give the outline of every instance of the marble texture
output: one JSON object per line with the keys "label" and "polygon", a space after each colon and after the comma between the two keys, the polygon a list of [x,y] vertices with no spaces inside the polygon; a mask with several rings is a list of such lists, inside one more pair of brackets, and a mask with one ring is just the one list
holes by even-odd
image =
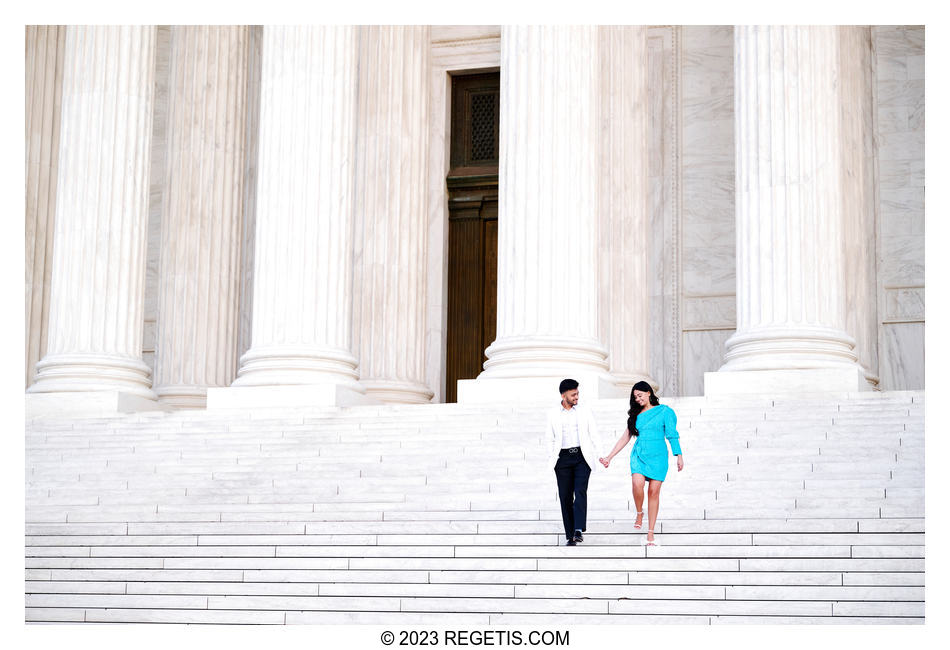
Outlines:
{"label": "marble texture", "polygon": [[66,32],[63,26],[28,26],[26,28],[26,82],[25,105],[26,130],[25,169],[26,190],[25,195],[26,218],[25,225],[25,279],[26,387],[31,384],[35,375],[35,366],[46,352],[53,248],[53,237],[58,166],[63,65]]}
{"label": "marble texture", "polygon": [[924,286],[917,287],[904,287],[884,288],[885,302],[883,317],[885,321],[918,321],[923,323],[925,316]]}
{"label": "marble texture", "polygon": [[427,234],[426,203],[428,199],[427,177],[430,28],[413,26],[381,27],[361,27],[359,114],[357,150],[354,253],[354,347],[358,349],[360,381],[368,393],[385,402],[426,403],[434,394],[425,384],[425,369]]}
{"label": "marble texture", "polygon": [[684,365],[691,370],[686,374],[683,395],[704,395],[706,391],[704,378],[707,372],[713,372],[719,369],[724,352],[726,342],[735,331],[732,327],[727,329],[706,329],[685,331],[683,336],[684,346]]}
{"label": "marble texture", "polygon": [[357,361],[352,348],[352,263],[354,154],[358,80],[358,40],[355,28],[338,26],[314,27],[264,27],[262,44],[261,102],[255,250],[251,348],[242,356],[235,387],[314,384],[340,385],[362,395],[366,390],[358,384]]}
{"label": "marble texture", "polygon": [[682,65],[683,88],[682,183],[682,308],[683,348],[682,359],[683,395],[699,395],[703,393],[704,373],[716,369],[722,364],[723,341],[736,327],[735,292],[736,288],[735,149],[733,27],[683,26]]}
{"label": "marble texture", "polygon": [[242,27],[174,26],[171,32],[167,165],[162,230],[154,390],[163,402],[179,407],[203,408],[208,386],[229,386],[237,372],[238,319],[245,167],[245,135],[249,29]]}
{"label": "marble texture", "polygon": [[881,384],[892,390],[920,390],[925,384],[925,326],[923,322],[903,322],[899,323],[886,323],[882,325],[882,373]]}
{"label": "marble texture", "polygon": [[[708,295],[702,296],[688,296],[683,299],[684,312],[683,323],[684,330],[707,330],[734,329],[736,320],[736,303],[734,294],[728,294],[719,296]],[[704,365],[721,364],[721,351],[712,350],[709,358]]]}
{"label": "marble texture", "polygon": [[924,387],[924,351],[923,347],[925,266],[924,129],[924,28],[911,26],[875,26],[870,29],[873,50],[875,130],[874,139],[877,153],[878,247],[877,296],[882,307],[877,326],[881,357],[881,388],[885,390],[919,389]]}
{"label": "marble texture", "polygon": [[155,44],[155,27],[70,27],[66,28],[63,81],[60,148],[47,353],[37,366],[37,376],[29,391],[35,393],[119,391],[154,401],[148,366],[142,361],[142,334],[148,193],[149,144],[151,135]]}

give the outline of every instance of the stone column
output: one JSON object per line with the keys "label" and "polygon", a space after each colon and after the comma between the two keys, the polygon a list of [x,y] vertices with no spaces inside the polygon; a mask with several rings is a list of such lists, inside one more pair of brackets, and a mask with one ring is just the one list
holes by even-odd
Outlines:
{"label": "stone column", "polygon": [[846,333],[844,235],[841,112],[842,97],[836,74],[839,62],[839,33],[836,27],[735,27],[736,113],[737,331],[726,343],[725,363],[718,373],[706,373],[706,395],[724,392],[786,392],[821,386],[821,390],[853,391],[869,387],[855,355],[855,340]]}
{"label": "stone column", "polygon": [[[149,142],[152,118],[154,27],[66,27],[60,147],[48,347],[46,356],[38,363],[36,381],[29,389],[30,393],[107,392],[106,401],[98,404],[92,395],[79,395],[74,402],[85,407],[134,408],[135,398],[154,404],[155,395],[150,388],[149,369],[142,359],[143,298],[147,217]],[[69,400],[61,399],[56,401],[65,408]]]}
{"label": "stone column", "polygon": [[243,26],[221,27],[173,27],[171,33],[167,177],[168,181],[162,224],[161,252],[154,389],[162,401],[180,407],[204,407],[208,386],[228,386],[235,379],[237,368],[239,278],[244,187],[244,135],[247,86],[248,28]]}
{"label": "stone column", "polygon": [[434,394],[425,384],[427,221],[428,96],[430,35],[428,26],[374,26],[361,29],[360,75],[356,212],[356,235],[354,243],[355,297],[354,329],[359,358],[361,383],[368,393],[385,402],[427,403]]}
{"label": "stone column", "polygon": [[842,172],[845,185],[842,201],[844,215],[844,249],[846,288],[846,331],[855,338],[857,359],[869,383],[879,385],[877,279],[877,234],[875,196],[875,156],[873,140],[874,124],[873,110],[871,29],[867,26],[839,26],[840,56],[839,89],[842,95]]}
{"label": "stone column", "polygon": [[342,26],[296,27],[264,27],[262,39],[261,95],[252,328],[250,349],[243,355],[233,389],[208,389],[208,408],[235,406],[279,406],[351,403],[365,397],[365,389],[358,383],[357,362],[351,345],[354,145],[356,133],[358,39],[355,28]]}
{"label": "stone column", "polygon": [[62,26],[26,26],[26,103],[25,107],[26,127],[26,212],[25,243],[26,387],[34,380],[36,363],[42,358],[46,349],[52,263],[53,237],[59,146],[63,61],[66,29]]}
{"label": "stone column", "polygon": [[600,228],[597,260],[599,265],[600,337],[608,344],[610,373],[620,388],[628,394],[634,383],[643,380],[660,389],[650,374],[650,279],[648,265],[652,239],[649,235],[648,120],[648,75],[647,28],[640,26],[599,27],[602,119],[600,188],[598,192]]}
{"label": "stone column", "polygon": [[558,381],[570,375],[582,382],[585,397],[596,397],[614,385],[607,374],[606,349],[598,337],[598,142],[600,138],[598,36],[597,27],[559,26],[505,26],[501,36],[501,70],[497,338],[488,349],[484,372],[475,380],[459,381],[458,402],[556,398]]}

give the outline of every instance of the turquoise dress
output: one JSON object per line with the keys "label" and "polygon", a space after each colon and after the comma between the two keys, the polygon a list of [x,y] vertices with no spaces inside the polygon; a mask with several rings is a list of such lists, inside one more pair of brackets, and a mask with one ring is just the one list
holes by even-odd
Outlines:
{"label": "turquoise dress", "polygon": [[635,440],[630,459],[631,474],[642,474],[647,480],[664,481],[668,470],[668,454],[666,440],[668,440],[673,454],[678,456],[682,453],[676,428],[676,414],[670,407],[660,404],[642,412],[637,417],[636,424],[639,434]]}

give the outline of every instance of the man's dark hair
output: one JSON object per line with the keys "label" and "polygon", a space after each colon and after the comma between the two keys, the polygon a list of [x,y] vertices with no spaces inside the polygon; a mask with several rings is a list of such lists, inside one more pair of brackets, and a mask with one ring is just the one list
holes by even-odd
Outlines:
{"label": "man's dark hair", "polygon": [[560,382],[559,389],[560,394],[563,394],[568,391],[578,388],[579,384],[575,379],[566,378]]}

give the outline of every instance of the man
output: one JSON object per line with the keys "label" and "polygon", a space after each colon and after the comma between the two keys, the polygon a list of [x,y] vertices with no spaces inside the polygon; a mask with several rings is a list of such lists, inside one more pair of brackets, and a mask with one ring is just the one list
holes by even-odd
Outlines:
{"label": "man", "polygon": [[560,382],[561,404],[548,413],[546,431],[549,447],[548,466],[553,466],[556,476],[563,523],[568,545],[573,546],[583,541],[583,533],[586,529],[587,501],[587,488],[591,472],[598,464],[597,459],[603,456],[593,414],[586,408],[577,406],[579,397],[578,382],[568,378]]}

